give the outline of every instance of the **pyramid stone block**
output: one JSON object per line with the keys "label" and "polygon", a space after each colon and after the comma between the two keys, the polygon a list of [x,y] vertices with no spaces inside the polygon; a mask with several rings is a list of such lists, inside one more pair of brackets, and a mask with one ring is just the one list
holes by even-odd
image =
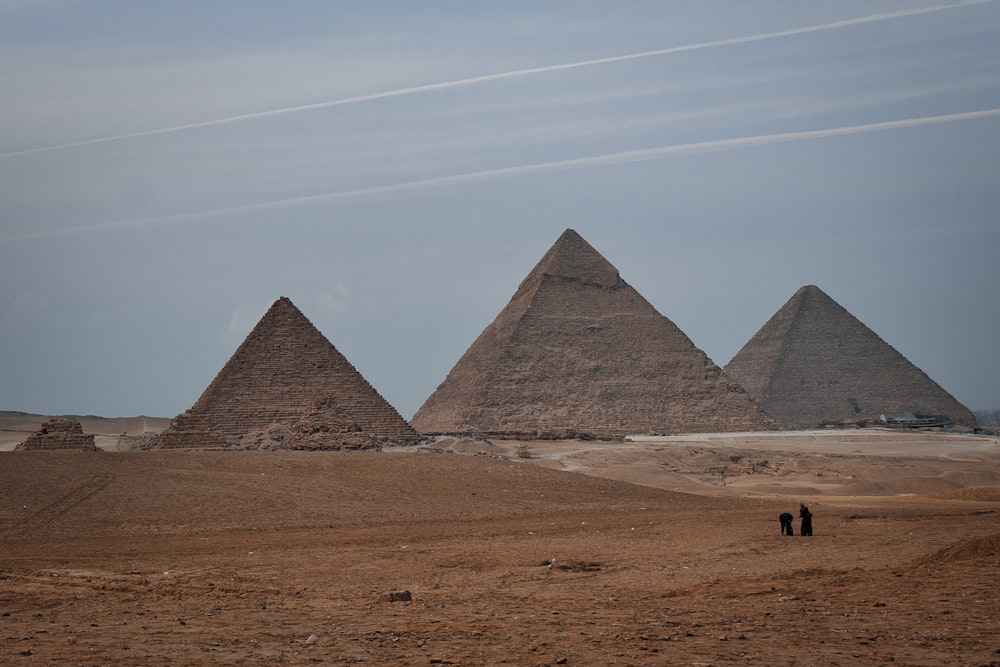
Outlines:
{"label": "pyramid stone block", "polygon": [[508,304],[470,347],[411,420],[415,428],[422,433],[464,433],[567,437],[586,434],[602,437],[639,433],[742,431],[775,428],[775,423],[671,322],[620,277],[618,270],[573,230],[566,230],[520,285]]}
{"label": "pyramid stone block", "polygon": [[883,414],[905,412],[946,417],[955,424],[974,426],[976,422],[972,413],[886,342],[816,286],[801,287],[744,346],[725,367],[726,373],[745,388],[769,414],[788,429],[808,429],[830,424],[874,422]]}
{"label": "pyramid stone block", "polygon": [[170,427],[160,435],[158,448],[207,448],[251,446],[316,449],[371,448],[389,442],[414,442],[420,437],[399,414],[286,297],[275,302],[192,407],[172,420]]}

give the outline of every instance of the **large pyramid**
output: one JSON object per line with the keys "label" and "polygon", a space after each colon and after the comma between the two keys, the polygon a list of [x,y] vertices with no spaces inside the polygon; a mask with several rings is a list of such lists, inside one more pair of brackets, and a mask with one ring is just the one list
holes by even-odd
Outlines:
{"label": "large pyramid", "polygon": [[566,230],[521,284],[509,303],[480,335],[411,420],[419,432],[566,436],[587,434],[603,437],[632,433],[711,432],[777,428],[774,422],[668,319],[659,313],[622,278],[613,266],[573,230]]}
{"label": "large pyramid", "polygon": [[726,373],[745,388],[767,412],[786,428],[813,428],[824,424],[875,421],[883,414],[902,413],[931,416],[945,416],[956,424],[974,426],[976,422],[972,413],[886,342],[816,286],[801,287],[744,346],[725,367]]}
{"label": "large pyramid", "polygon": [[413,441],[420,437],[399,414],[287,298],[281,297],[273,304],[193,406],[173,419],[169,428],[160,435],[158,448],[197,447],[239,447],[258,446],[309,449],[370,448],[387,441]]}

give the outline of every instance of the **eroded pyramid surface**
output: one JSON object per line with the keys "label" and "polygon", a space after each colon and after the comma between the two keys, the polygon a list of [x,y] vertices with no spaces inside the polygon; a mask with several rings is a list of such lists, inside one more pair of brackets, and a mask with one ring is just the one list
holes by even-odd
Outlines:
{"label": "eroded pyramid surface", "polygon": [[372,447],[386,441],[413,441],[419,436],[399,414],[287,298],[283,296],[272,305],[191,409],[177,416],[160,438],[159,448],[252,446],[304,448],[310,449]]}
{"label": "eroded pyramid surface", "polygon": [[444,381],[417,412],[410,423],[422,433],[477,433],[568,436],[588,434],[598,436],[644,433],[740,431],[773,428],[775,423],[668,319],[659,313],[633,288],[621,278],[616,268],[573,230],[566,230],[519,286],[512,299],[458,361]]}
{"label": "eroded pyramid surface", "polygon": [[63,450],[98,451],[94,435],[84,434],[82,426],[76,419],[54,417],[46,421],[37,432],[30,436],[16,447],[17,450]]}

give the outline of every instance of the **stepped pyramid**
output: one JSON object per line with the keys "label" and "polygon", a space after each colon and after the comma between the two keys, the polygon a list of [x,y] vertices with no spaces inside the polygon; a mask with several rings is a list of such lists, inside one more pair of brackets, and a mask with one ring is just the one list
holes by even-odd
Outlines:
{"label": "stepped pyramid", "polygon": [[64,418],[54,417],[43,423],[39,430],[30,436],[14,449],[19,450],[65,450],[98,451],[94,435],[84,434],[80,421],[70,418]]}
{"label": "stepped pyramid", "polygon": [[875,421],[883,414],[906,412],[947,417],[956,424],[975,426],[973,414],[903,356],[816,286],[801,287],[744,346],[725,367],[726,373],[745,388],[767,412],[786,428],[803,429],[831,423]]}
{"label": "stepped pyramid", "polygon": [[173,419],[169,428],[160,435],[158,448],[197,447],[281,447],[303,449],[375,448],[385,441],[415,441],[419,436],[341,354],[287,298],[281,297],[273,304],[193,406]]}
{"label": "stepped pyramid", "polygon": [[566,230],[521,284],[508,304],[470,347],[411,420],[414,427],[423,433],[466,433],[566,437],[585,435],[604,437],[631,433],[710,432],[776,428],[775,423],[668,319],[659,313],[619,276],[618,270],[573,230]]}

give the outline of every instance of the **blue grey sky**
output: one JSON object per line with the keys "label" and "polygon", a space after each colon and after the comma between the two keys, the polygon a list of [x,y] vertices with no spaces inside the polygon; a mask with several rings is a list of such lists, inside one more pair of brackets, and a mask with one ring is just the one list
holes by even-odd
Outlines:
{"label": "blue grey sky", "polygon": [[1000,408],[1000,1],[848,0],[827,3],[771,0],[441,2],[29,0],[0,1],[0,409],[56,414],[172,416],[190,407],[274,300],[287,295],[405,418],[412,416],[563,230],[573,227],[620,270],[623,277],[722,367],[801,285],[816,284],[971,409]]}

